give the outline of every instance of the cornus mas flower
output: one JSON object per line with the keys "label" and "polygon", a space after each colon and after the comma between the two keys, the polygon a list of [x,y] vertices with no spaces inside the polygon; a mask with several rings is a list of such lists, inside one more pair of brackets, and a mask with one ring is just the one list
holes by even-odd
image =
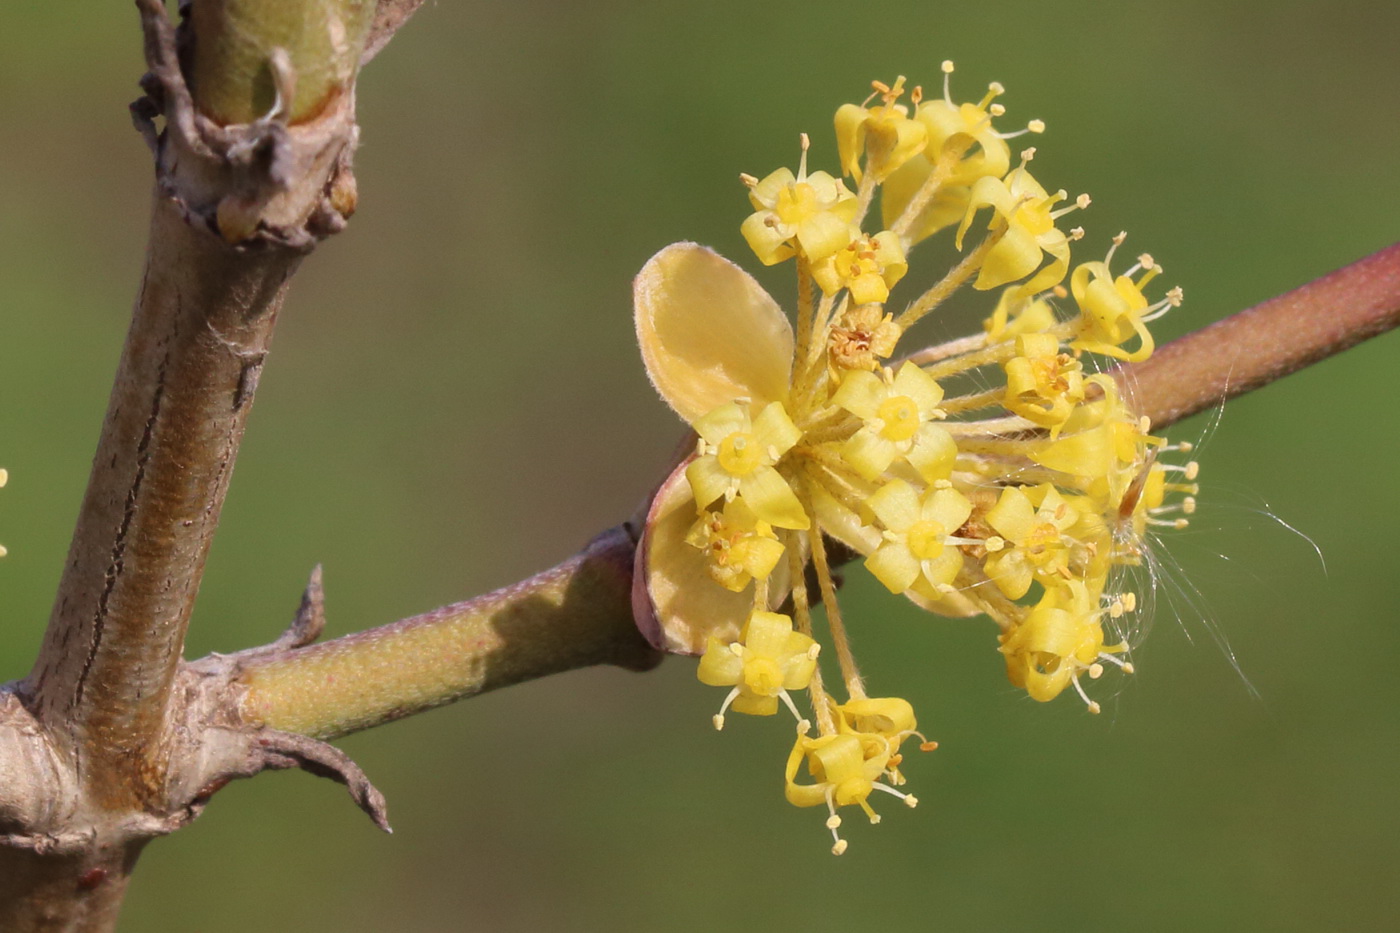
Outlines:
{"label": "cornus mas flower", "polygon": [[[1013,168],[1007,140],[1026,131],[1001,132],[998,83],[978,103],[955,103],[945,62],[943,97],[926,101],[901,78],[835,114],[838,160],[852,184],[807,166],[809,142],[804,135],[798,169],[743,177],[753,209],[741,230],[762,264],[794,261],[798,287],[793,319],[741,268],[698,244],[674,243],[653,256],[635,280],[635,322],[646,369],[658,392],[698,435],[694,450],[663,483],[650,504],[638,547],[633,599],[638,625],[663,650],[700,656],[699,679],[727,690],[717,714],[770,715],[787,706],[799,724],[785,767],[786,799],[801,807],[826,806],[836,854],[845,850],[839,809],[853,805],[878,822],[871,800],[887,794],[904,801],[901,744],[912,735],[928,750],[911,705],[899,697],[870,697],[852,652],[832,573],[832,544],[857,555],[886,588],[941,616],[988,616],[1012,683],[1040,702],[1072,689],[1092,713],[1100,709],[1085,687],[1111,667],[1125,671],[1136,598],[1120,587],[1118,569],[1143,561],[1148,530],[1183,524],[1194,507],[1196,465],[1167,462],[1189,448],[1156,438],[1094,357],[1139,361],[1154,351],[1149,322],[1180,303],[1180,289],[1148,297],[1160,267],[1146,253],[1122,273],[1111,269],[1121,233],[1103,258],[1071,267],[1071,245],[1084,231],[1061,229],[1062,217],[1090,202],[1048,189],[1029,173],[1030,149]],[[993,292],[982,332],[895,358],[905,332],[963,287]],[[916,243],[945,229],[963,257],[930,288],[890,305]],[[824,681],[812,620],[818,604],[826,616],[836,681]],[[799,711],[797,692],[807,691],[811,716]],[[879,198],[879,224],[867,223]]]}

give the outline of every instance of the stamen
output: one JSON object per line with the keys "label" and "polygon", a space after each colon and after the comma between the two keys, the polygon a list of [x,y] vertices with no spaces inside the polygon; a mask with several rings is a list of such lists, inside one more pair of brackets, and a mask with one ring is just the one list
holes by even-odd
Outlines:
{"label": "stamen", "polygon": [[839,837],[837,830],[843,821],[836,812],[833,797],[834,789],[828,788],[826,792],[826,800],[830,816],[824,825],[831,831],[834,840],[834,844],[831,851],[833,855],[841,855],[847,850],[847,842]]}
{"label": "stamen", "polygon": [[[1055,211],[1050,212],[1050,217],[1055,219],[1077,210],[1087,209],[1093,201],[1087,193],[1083,193],[1075,199],[1073,204]],[[1062,188],[1053,195],[1052,201],[1056,201],[1067,197],[1067,193]]]}
{"label": "stamen", "polygon": [[792,713],[798,724],[798,731],[805,734],[810,724],[800,713],[791,697],[786,689],[779,689],[779,696],[783,702]]}
{"label": "stamen", "polygon": [[897,797],[904,802],[906,806],[913,808],[917,807],[918,801],[914,795],[903,792],[893,787],[877,782],[872,782],[872,787]]}
{"label": "stamen", "polygon": [[735,686],[729,693],[723,703],[720,712],[714,715],[712,719],[716,731],[722,731],[725,723],[725,714],[732,702],[739,696],[740,692],[739,687]]}
{"label": "stamen", "polygon": [[[1025,128],[1019,130],[1008,132],[997,132],[995,135],[1004,140],[1013,139],[1028,134],[1042,134],[1046,128],[1044,121],[1037,119],[1029,121]],[[1000,105],[994,105],[994,108],[1000,108]],[[993,113],[994,116],[999,116],[999,113]]]}
{"label": "stamen", "polygon": [[1111,267],[1114,254],[1118,248],[1125,240],[1127,235],[1126,231],[1122,231],[1113,238],[1111,245],[1105,256],[1104,263],[1106,267]]}
{"label": "stamen", "polygon": [[1088,697],[1079,681],[1078,673],[1071,678],[1075,689],[1085,704],[1088,710],[1092,714],[1098,714],[1102,711],[1099,704]]}

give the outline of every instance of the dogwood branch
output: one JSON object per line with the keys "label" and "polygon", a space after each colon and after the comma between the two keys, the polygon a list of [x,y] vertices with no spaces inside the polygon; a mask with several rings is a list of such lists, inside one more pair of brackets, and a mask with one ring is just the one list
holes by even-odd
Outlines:
{"label": "dogwood branch", "polygon": [[[317,646],[264,653],[249,663],[239,682],[246,688],[240,709],[251,722],[325,738],[338,736],[495,688],[581,666],[610,663],[642,669],[652,663],[636,635],[625,570],[632,560],[633,539],[616,530],[601,536],[577,558],[501,591]],[[1120,370],[1120,378],[1133,384],[1133,397],[1157,429],[1272,381],[1400,324],[1400,244],[1159,348],[1149,361]]]}

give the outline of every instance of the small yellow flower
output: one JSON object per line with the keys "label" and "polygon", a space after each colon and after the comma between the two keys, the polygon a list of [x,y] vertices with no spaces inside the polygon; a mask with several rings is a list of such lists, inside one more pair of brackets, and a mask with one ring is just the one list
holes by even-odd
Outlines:
{"label": "small yellow flower", "polygon": [[902,333],[901,329],[880,304],[851,305],[832,327],[828,340],[828,353],[829,375],[833,383],[839,383],[846,372],[856,370],[871,371],[880,367],[881,361],[892,354]]}
{"label": "small yellow flower", "polygon": [[[860,182],[864,178],[859,160],[863,152],[866,157],[865,169],[881,183],[893,172],[924,149],[928,130],[922,123],[909,117],[907,107],[897,102],[904,92],[904,76],[900,76],[892,87],[877,81],[872,84],[882,103],[872,109],[862,105],[847,104],[840,107],[835,115],[835,128],[842,171]],[[915,88],[910,98],[917,107],[922,90]]]}
{"label": "small yellow flower", "polygon": [[[1081,333],[1070,345],[1078,351],[1089,351],[1132,362],[1148,359],[1154,349],[1154,340],[1146,324],[1181,302],[1181,291],[1173,288],[1163,300],[1150,306],[1142,289],[1163,270],[1147,253],[1139,257],[1138,263],[1121,275],[1114,277],[1109,267],[1114,252],[1126,235],[1119,233],[1104,262],[1085,262],[1076,267],[1071,277],[1070,289],[1081,312]],[[1122,346],[1136,335],[1139,341],[1137,350],[1127,351]],[[1135,282],[1131,276],[1142,273]]]}
{"label": "small yellow flower", "polygon": [[711,686],[728,686],[733,687],[713,720],[716,729],[723,729],[726,711],[732,706],[736,711],[752,715],[773,715],[780,700],[789,707],[804,732],[807,727],[787,691],[805,689],[813,677],[819,646],[807,635],[793,631],[792,618],[777,613],[756,610],[751,614],[737,642],[725,644],[714,638],[700,661],[697,676],[700,681]]}
{"label": "small yellow flower", "polygon": [[721,512],[705,511],[695,523],[686,538],[687,543],[707,553],[711,576],[724,587],[735,592],[743,590],[754,578],[767,579],[783,555],[784,549],[769,523],[758,518],[742,497],[727,502]]}
{"label": "small yellow flower", "polygon": [[1050,429],[1050,437],[1055,438],[1075,407],[1086,398],[1081,363],[1069,355],[1060,352],[1058,339],[1049,333],[1027,333],[1016,337],[1016,355],[1002,365],[1007,378],[1003,404],[1007,409],[1036,424]]}
{"label": "small yellow flower", "polygon": [[1100,711],[1099,704],[1089,699],[1078,680],[1083,673],[1096,680],[1103,672],[1101,661],[1109,661],[1131,673],[1131,666],[1114,656],[1127,650],[1126,643],[1105,649],[1103,632],[1099,620],[1101,613],[1087,587],[1079,581],[1070,581],[1064,585],[1050,588],[1023,620],[1001,636],[1001,652],[1005,656],[1009,678],[1015,686],[1023,688],[1035,701],[1048,702],[1072,684],[1092,714]]}
{"label": "small yellow flower", "polygon": [[[961,249],[964,236],[976,212],[983,207],[993,207],[992,234],[1001,236],[987,255],[973,288],[981,290],[991,289],[1031,276],[1017,288],[1019,296],[1032,296],[1059,283],[1068,270],[1070,238],[1055,226],[1055,221],[1069,211],[1088,206],[1088,195],[1083,195],[1070,207],[1056,210],[1055,205],[1068,197],[1063,188],[1051,195],[1032,177],[1023,163],[1004,180],[985,176],[973,186],[967,212],[957,232],[955,243]],[[1048,254],[1053,260],[1042,267],[1042,257]],[[1026,150],[1022,159],[1032,156],[1035,150]]]}
{"label": "small yellow flower", "polygon": [[[857,805],[865,812],[871,823],[878,823],[880,818],[868,803],[868,796],[877,789],[896,796],[911,808],[917,805],[917,799],[879,782],[887,768],[891,755],[887,741],[879,735],[844,733],[815,737],[799,736],[789,756],[785,772],[785,796],[790,803],[800,807],[827,806],[829,815],[826,825],[833,835],[833,853],[839,855],[847,849],[847,843],[836,833],[842,822],[836,811],[838,807]],[[797,783],[798,772],[805,760],[812,783]]]}
{"label": "small yellow flower", "polygon": [[888,299],[890,290],[906,273],[907,265],[898,237],[888,231],[873,235],[863,235],[814,265],[813,277],[824,293],[830,295],[844,288],[849,291],[851,301],[857,305],[876,303],[882,304]]}
{"label": "small yellow flower", "polygon": [[988,540],[986,546],[989,553],[985,566],[986,573],[1008,598],[1017,599],[1025,595],[1034,578],[1047,586],[1063,583],[1068,573],[1071,542],[1065,532],[1079,521],[1079,513],[1049,484],[1044,484],[1036,490],[1041,497],[1039,510],[1034,506],[1030,497],[1019,487],[1009,487],[1003,490],[995,506],[986,512],[985,521],[1000,537]]}
{"label": "small yellow flower", "polygon": [[766,265],[773,265],[801,252],[810,262],[817,262],[846,247],[853,237],[852,223],[858,207],[855,195],[845,188],[843,182],[822,171],[807,174],[805,137],[804,148],[798,173],[795,177],[788,168],[779,168],[760,181],[745,176],[746,183],[751,183],[750,200],[756,211],[743,222],[741,232],[759,259]]}
{"label": "small yellow flower", "polygon": [[773,465],[800,440],[801,434],[779,402],[771,402],[751,421],[746,405],[729,403],[696,420],[692,425],[700,437],[696,458],[685,471],[698,505],[702,509],[722,497],[727,501],[741,494],[757,518],[781,528],[806,529],[810,522],[793,491]]}
{"label": "small yellow flower", "polygon": [[885,739],[890,754],[885,773],[893,786],[904,785],[905,779],[898,769],[903,760],[898,750],[905,739],[914,736],[920,738],[920,751],[933,751],[938,743],[930,741],[919,732],[913,708],[906,700],[896,697],[858,698],[833,707],[839,731],[844,734],[875,735]]}
{"label": "small yellow flower", "polygon": [[866,501],[866,505],[884,528],[883,540],[878,549],[866,559],[865,566],[892,592],[901,594],[911,590],[931,598],[953,581],[963,564],[963,555],[956,545],[964,542],[955,536],[971,514],[972,506],[967,498],[947,484],[935,484],[922,499],[909,483],[896,479],[886,484]]}
{"label": "small yellow flower", "polygon": [[956,445],[946,429],[929,421],[943,413],[937,407],[944,394],[936,382],[916,365],[906,362],[895,376],[886,368],[882,378],[868,372],[852,372],[845,378],[831,400],[833,404],[859,417],[864,424],[842,447],[842,457],[866,480],[875,480],[899,458],[906,459],[929,482],[946,477],[951,470],[957,453]]}

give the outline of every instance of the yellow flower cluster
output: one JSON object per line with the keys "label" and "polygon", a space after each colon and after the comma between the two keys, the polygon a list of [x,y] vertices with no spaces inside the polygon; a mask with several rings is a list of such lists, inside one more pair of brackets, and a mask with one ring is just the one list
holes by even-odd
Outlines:
{"label": "yellow flower cluster", "polygon": [[[794,327],[772,297],[737,266],[695,243],[673,244],[651,259],[635,281],[635,324],[648,373],[662,397],[699,435],[694,451],[661,486],[650,507],[638,549],[633,608],[644,631],[660,648],[700,656],[699,679],[730,690],[713,722],[722,729],[727,711],[769,716],[785,705],[799,722],[785,771],[787,800],[798,806],[827,806],[835,853],[845,851],[837,808],[854,805],[878,822],[868,799],[875,789],[903,800],[900,746],[911,735],[930,749],[906,700],[869,695],[850,648],[832,577],[832,541],[857,554],[882,585],[934,613],[956,617],[984,614],[996,623],[1009,680],[1042,702],[1072,686],[1092,713],[1099,710],[1081,681],[1100,677],[1106,662],[1130,672],[1125,619],[1137,602],[1117,584],[1116,568],[1141,561],[1150,525],[1182,525],[1194,506],[1196,464],[1169,465],[1165,455],[1190,449],[1152,436],[1110,375],[1097,373],[1087,354],[1129,361],[1145,359],[1155,347],[1146,325],[1181,301],[1178,288],[1153,301],[1144,290],[1161,269],[1147,254],[1122,273],[1111,270],[1121,233],[1103,259],[1071,267],[1070,248],[1084,231],[1060,229],[1060,219],[1090,202],[1047,190],[1030,173],[1031,148],[1013,165],[1007,140],[1044,125],[1006,134],[993,128],[1002,87],[994,83],[979,103],[953,103],[945,62],[943,98],[925,101],[901,79],[836,112],[837,150],[844,178],[807,170],[807,137],[798,170],[743,177],[754,210],[740,229],[762,264],[795,260],[798,284]],[[891,361],[903,333],[964,286],[999,293],[982,332]],[[897,314],[886,310],[915,243],[949,228],[962,260]],[[826,614],[845,702],[824,685],[811,618],[818,602]],[[809,692],[813,722],[798,710],[798,691]],[[878,192],[881,230],[865,229]]]}

